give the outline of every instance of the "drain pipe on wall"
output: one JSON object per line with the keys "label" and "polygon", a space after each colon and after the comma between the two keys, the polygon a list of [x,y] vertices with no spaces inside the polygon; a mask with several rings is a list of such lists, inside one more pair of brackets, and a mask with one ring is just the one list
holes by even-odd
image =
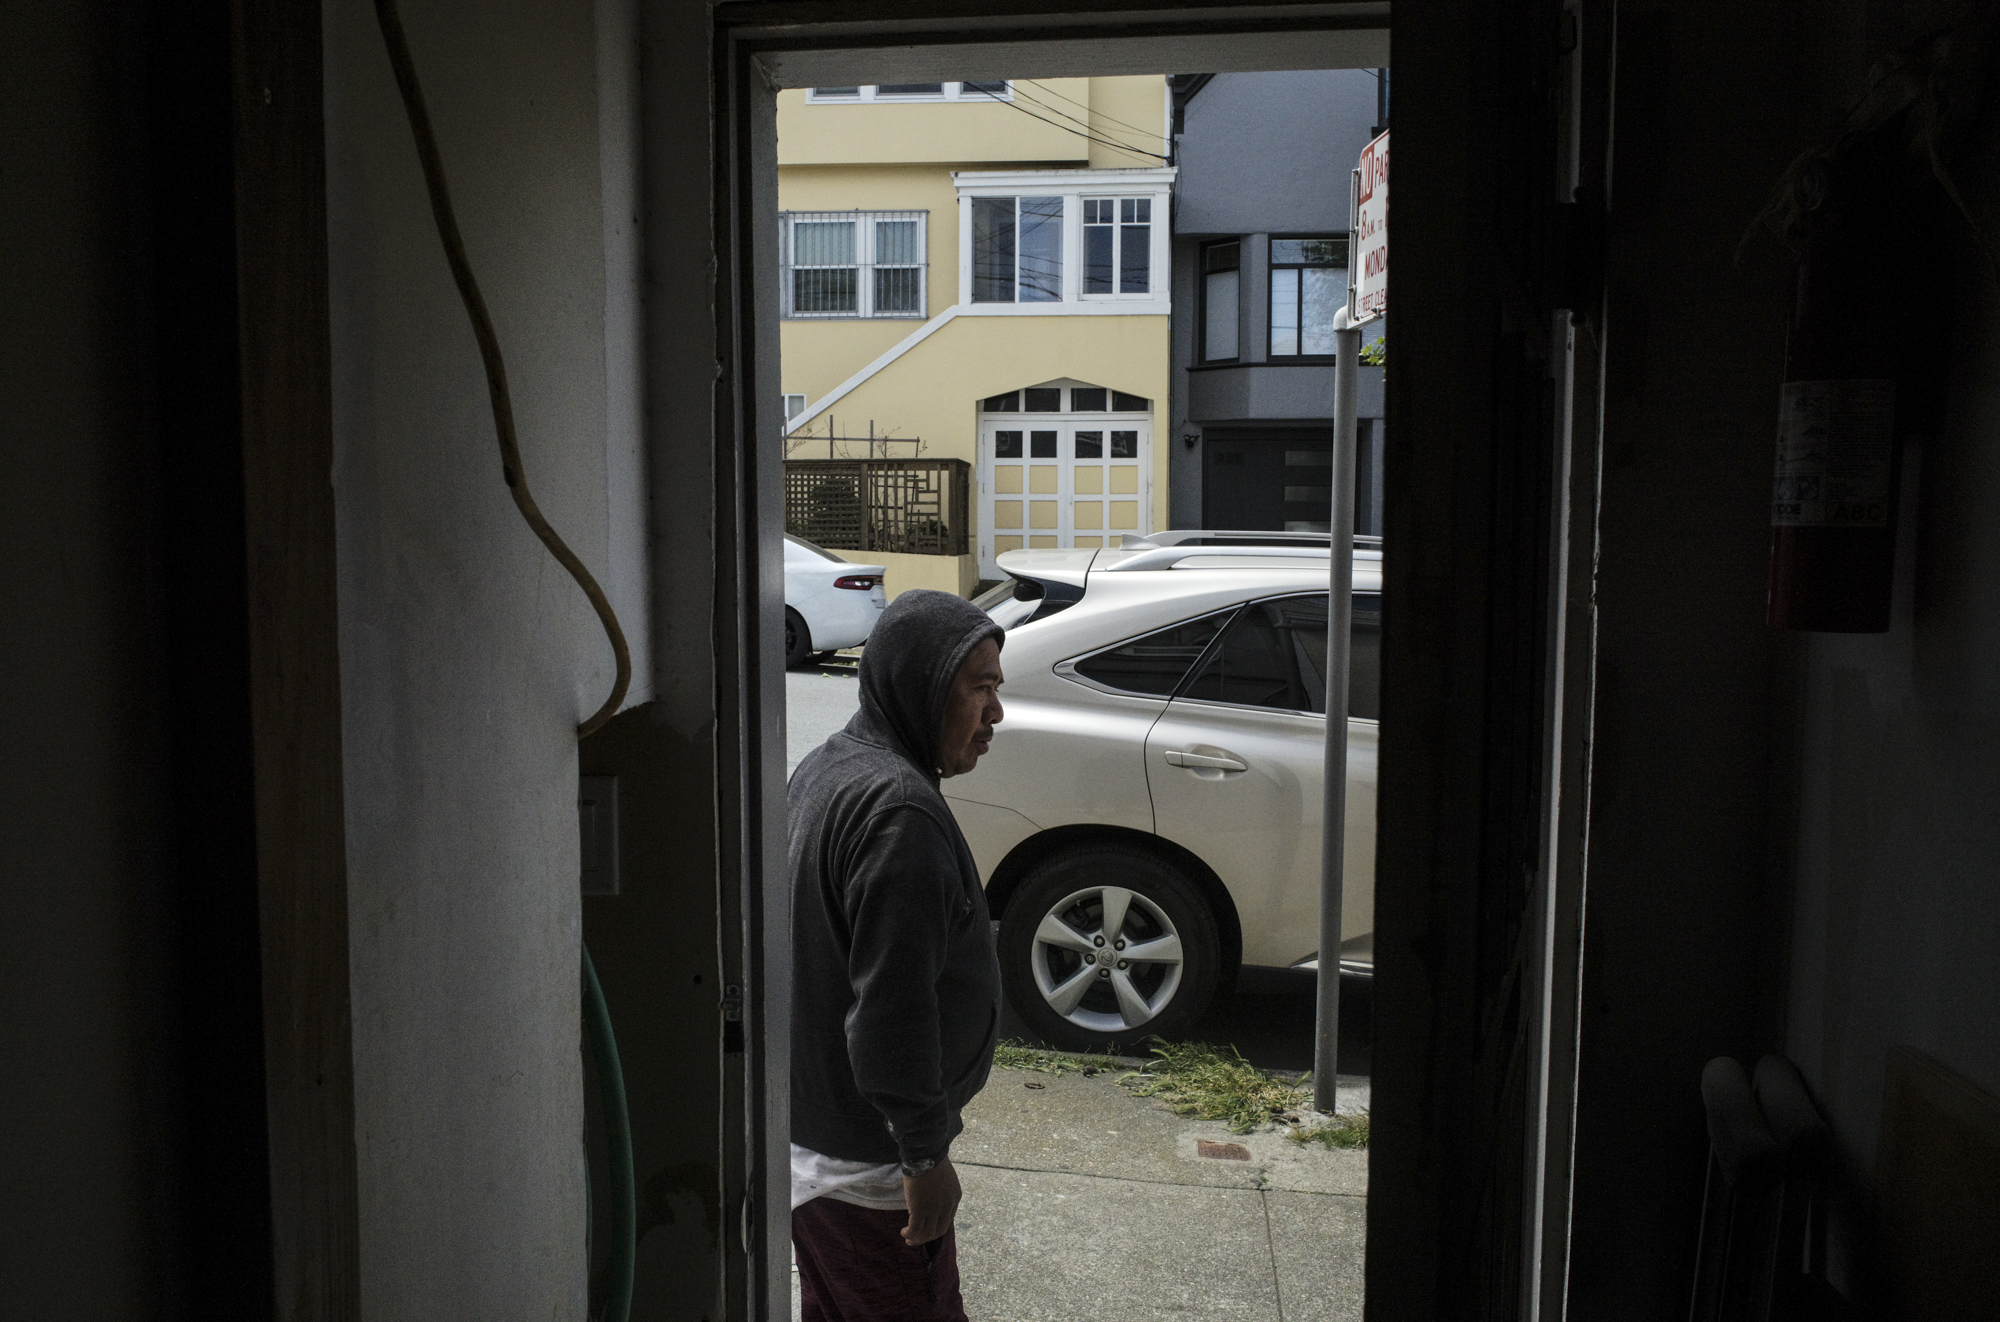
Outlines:
{"label": "drain pipe on wall", "polygon": [[1334,1113],[1337,1100],[1346,802],[1347,723],[1350,667],[1358,371],[1362,332],[1344,305],[1335,312],[1336,366],[1330,534],[1330,585],[1328,618],[1321,896],[1319,926],[1313,1104],[1318,1112]]}

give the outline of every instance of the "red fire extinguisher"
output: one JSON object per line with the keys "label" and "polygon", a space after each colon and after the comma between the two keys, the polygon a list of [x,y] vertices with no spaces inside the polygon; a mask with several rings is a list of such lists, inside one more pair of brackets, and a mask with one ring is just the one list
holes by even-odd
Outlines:
{"label": "red fire extinguisher", "polygon": [[1873,633],[1888,629],[1893,572],[1900,391],[1895,348],[1883,328],[1885,299],[1885,248],[1881,209],[1865,205],[1855,163],[1828,160],[1800,181],[1806,232],[1786,346],[1772,497],[1767,623],[1776,629]]}

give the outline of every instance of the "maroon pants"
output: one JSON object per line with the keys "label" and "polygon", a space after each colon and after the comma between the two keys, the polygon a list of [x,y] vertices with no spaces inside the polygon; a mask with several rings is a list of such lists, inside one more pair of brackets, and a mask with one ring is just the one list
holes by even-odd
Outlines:
{"label": "maroon pants", "polygon": [[959,1287],[954,1230],[938,1240],[912,1248],[900,1236],[909,1219],[907,1211],[870,1209],[822,1196],[800,1206],[792,1212],[792,1238],[799,1271],[804,1322],[967,1322]]}

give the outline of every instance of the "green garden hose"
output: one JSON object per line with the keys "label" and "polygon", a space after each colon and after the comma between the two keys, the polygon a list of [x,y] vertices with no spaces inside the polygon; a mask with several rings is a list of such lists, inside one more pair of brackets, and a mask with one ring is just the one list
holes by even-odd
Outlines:
{"label": "green garden hose", "polygon": [[610,1259],[603,1322],[628,1322],[633,1294],[636,1259],[637,1223],[637,1192],[631,1131],[623,1076],[607,1003],[588,950],[582,949],[583,1017],[591,1053],[596,1063],[611,1172],[612,1222],[610,1228]]}

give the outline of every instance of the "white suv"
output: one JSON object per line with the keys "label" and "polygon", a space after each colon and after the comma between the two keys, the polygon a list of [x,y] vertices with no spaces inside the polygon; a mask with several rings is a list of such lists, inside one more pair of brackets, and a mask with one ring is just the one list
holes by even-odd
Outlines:
{"label": "white suv", "polygon": [[[998,561],[1009,578],[978,602],[1006,627],[1004,720],[978,769],[944,785],[977,861],[997,918],[1003,976],[1018,1012],[1050,1041],[1090,1050],[1184,1030],[1240,965],[1317,967],[1329,558],[1326,536],[1183,531],[1129,539],[1117,550],[1011,551]],[[1380,543],[1355,550],[1341,965],[1371,969],[1381,574]]]}

